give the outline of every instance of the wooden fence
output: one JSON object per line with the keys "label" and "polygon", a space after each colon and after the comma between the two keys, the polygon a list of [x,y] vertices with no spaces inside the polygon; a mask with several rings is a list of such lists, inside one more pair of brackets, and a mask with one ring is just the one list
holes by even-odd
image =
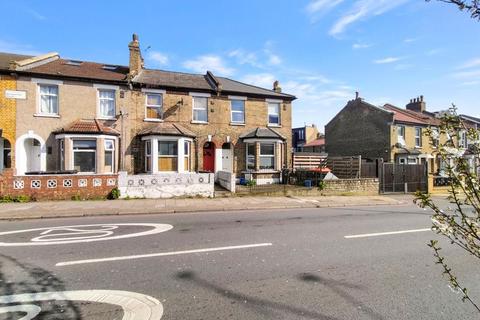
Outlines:
{"label": "wooden fence", "polygon": [[311,153],[301,152],[297,152],[293,154],[293,169],[310,169],[324,167],[326,166],[326,162],[327,156],[326,154]]}

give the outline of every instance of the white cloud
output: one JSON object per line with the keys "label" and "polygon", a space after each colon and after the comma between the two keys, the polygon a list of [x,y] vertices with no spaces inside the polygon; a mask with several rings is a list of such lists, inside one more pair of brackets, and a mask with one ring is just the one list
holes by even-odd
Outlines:
{"label": "white cloud", "polygon": [[373,63],[378,64],[387,64],[396,62],[401,60],[405,58],[399,57],[387,57],[382,59],[374,60]]}
{"label": "white cloud", "polygon": [[277,80],[276,79],[274,75],[269,73],[260,73],[256,74],[249,74],[244,76],[241,80],[243,82],[253,85],[269,89],[273,88],[273,82]]}
{"label": "white cloud", "polygon": [[460,69],[467,69],[471,68],[478,67],[480,66],[480,58],[475,58],[466,62],[457,68]]}
{"label": "white cloud", "polygon": [[390,0],[357,0],[351,8],[350,10],[337,20],[337,21],[332,27],[329,32],[329,35],[336,36],[344,32],[348,26],[360,20],[364,20],[369,18],[373,16],[381,15],[405,3],[410,0],[398,0],[394,1]]}
{"label": "white cloud", "polygon": [[207,71],[211,71],[215,74],[226,76],[230,76],[234,74],[235,70],[227,66],[221,57],[216,55],[204,55],[198,57],[194,59],[188,60],[183,63],[183,67],[184,67],[193,71],[201,73],[205,73]]}
{"label": "white cloud", "polygon": [[352,46],[352,48],[356,50],[360,49],[364,49],[369,48],[373,46],[372,44],[360,43],[354,43]]}
{"label": "white cloud", "polygon": [[402,42],[407,43],[412,43],[417,41],[419,39],[417,38],[407,38]]}
{"label": "white cloud", "polygon": [[470,71],[466,71],[458,72],[453,74],[453,77],[459,79],[467,79],[474,78],[478,79],[480,76],[480,69],[475,69]]}
{"label": "white cloud", "polygon": [[273,48],[274,44],[272,41],[267,41],[264,46],[264,47],[263,51],[267,58],[267,63],[271,65],[278,65],[282,63],[282,60],[279,55],[274,52],[272,48]]}
{"label": "white cloud", "polygon": [[313,0],[308,3],[308,4],[305,9],[308,15],[310,15],[312,23],[316,22],[322,15],[331,10],[343,2],[345,0]]}
{"label": "white cloud", "polygon": [[235,58],[237,63],[241,65],[248,64],[254,66],[259,66],[258,59],[256,53],[252,52],[248,52],[242,49],[235,49],[237,50],[233,50],[228,53],[228,57]]}
{"label": "white cloud", "polygon": [[271,53],[269,53],[268,63],[272,65],[277,65],[281,64],[282,60],[278,55]]}
{"label": "white cloud", "polygon": [[169,59],[168,55],[165,54],[157,51],[149,51],[147,57],[147,58],[155,64],[158,65],[166,65],[169,63]]}
{"label": "white cloud", "polygon": [[15,43],[16,42],[11,41],[7,41],[0,39],[0,52],[19,53],[19,54],[32,55],[38,55],[42,54],[41,52],[35,49],[32,45]]}

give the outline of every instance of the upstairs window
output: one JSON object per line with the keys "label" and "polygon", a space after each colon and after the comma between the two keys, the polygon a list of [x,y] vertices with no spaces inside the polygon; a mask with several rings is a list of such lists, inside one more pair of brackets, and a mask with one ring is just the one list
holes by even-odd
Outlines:
{"label": "upstairs window", "polygon": [[467,132],[465,130],[461,130],[459,133],[459,147],[462,148],[466,148],[468,147],[467,138]]}
{"label": "upstairs window", "polygon": [[163,95],[158,93],[147,93],[146,96],[146,119],[151,120],[162,120],[163,118]]}
{"label": "upstairs window", "polygon": [[415,130],[415,147],[422,147],[422,128],[416,127]]}
{"label": "upstairs window", "polygon": [[208,122],[208,98],[206,97],[200,97],[194,96],[192,97],[193,103],[193,121],[198,122]]}
{"label": "upstairs window", "polygon": [[231,122],[234,123],[241,123],[241,124],[245,123],[245,101],[243,100],[231,100]]}
{"label": "upstairs window", "polygon": [[269,102],[268,105],[268,124],[271,125],[280,125],[280,103]]}
{"label": "upstairs window", "polygon": [[39,114],[46,115],[58,115],[58,85],[53,85],[39,84],[39,93],[40,97],[39,102]]}
{"label": "upstairs window", "polygon": [[431,140],[432,138],[432,146],[435,148],[439,147],[440,140],[440,136],[439,129],[437,128],[433,128],[432,131]]}
{"label": "upstairs window", "polygon": [[397,142],[404,146],[406,145],[405,138],[405,126],[398,126],[397,129]]}
{"label": "upstairs window", "polygon": [[115,109],[116,107],[115,94],[115,90],[103,89],[98,89],[99,105],[99,116],[102,118],[115,118],[116,113]]}

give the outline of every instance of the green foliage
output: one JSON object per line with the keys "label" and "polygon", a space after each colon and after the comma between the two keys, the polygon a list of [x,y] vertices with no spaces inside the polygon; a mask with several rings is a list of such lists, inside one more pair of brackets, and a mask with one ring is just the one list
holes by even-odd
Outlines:
{"label": "green foliage", "polygon": [[107,197],[107,199],[111,200],[115,200],[119,198],[120,196],[120,190],[117,188],[115,188],[111,190]]}
{"label": "green foliage", "polygon": [[32,199],[28,196],[24,195],[14,196],[7,196],[9,195],[0,197],[0,203],[24,203],[32,201]]}
{"label": "green foliage", "polygon": [[318,185],[318,189],[321,191],[325,189],[326,187],[326,185],[325,180],[324,182],[323,180],[319,182]]}
{"label": "green foliage", "polygon": [[71,200],[76,201],[81,201],[82,199],[80,195],[78,194],[76,194],[72,196],[71,199]]}
{"label": "green foliage", "polygon": [[[432,230],[438,234],[447,238],[453,245],[462,250],[467,254],[480,259],[480,182],[477,174],[480,168],[480,138],[479,131],[472,126],[468,126],[457,113],[455,106],[442,116],[440,125],[435,128],[430,128],[427,132],[433,146],[437,149],[438,155],[445,165],[444,174],[449,180],[449,195],[448,199],[453,208],[443,209],[427,194],[417,193],[415,201],[421,208],[430,208],[433,212],[431,219],[432,223]],[[480,313],[480,308],[470,297],[466,288],[462,286],[451,268],[447,265],[445,257],[440,253],[441,249],[436,240],[432,240],[428,245],[434,252],[436,263],[442,266],[444,275],[448,278],[451,288],[462,295],[462,300],[470,302]],[[468,282],[469,278],[463,281]]]}
{"label": "green foliage", "polygon": [[249,180],[246,182],[246,186],[250,186],[251,187],[256,186],[257,182],[256,184],[256,180],[252,179],[253,180]]}

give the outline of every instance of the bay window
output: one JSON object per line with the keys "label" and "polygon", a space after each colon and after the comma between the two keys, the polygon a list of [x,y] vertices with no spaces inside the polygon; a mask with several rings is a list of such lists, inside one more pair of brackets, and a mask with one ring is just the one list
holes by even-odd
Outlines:
{"label": "bay window", "polygon": [[191,165],[190,156],[191,142],[189,141],[184,141],[184,170],[186,171],[190,171]]}
{"label": "bay window", "polygon": [[248,143],[247,146],[247,170],[255,170],[255,161],[256,147],[255,143]]}
{"label": "bay window", "polygon": [[102,118],[114,118],[116,114],[115,108],[116,108],[115,94],[115,90],[107,89],[98,89],[99,116]]}
{"label": "bay window", "polygon": [[178,141],[158,141],[158,171],[177,171],[178,155]]}
{"label": "bay window", "polygon": [[271,170],[275,169],[275,144],[273,143],[261,143],[260,146],[260,169],[263,170]]}
{"label": "bay window", "polygon": [[163,95],[159,93],[147,93],[146,96],[146,114],[145,118],[148,120],[162,120],[163,118]]}
{"label": "bay window", "polygon": [[73,164],[74,170],[77,170],[79,172],[96,172],[96,140],[73,140]]}
{"label": "bay window", "polygon": [[151,172],[152,170],[152,147],[151,140],[146,140],[145,143],[145,171],[147,172]]}
{"label": "bay window", "polygon": [[58,85],[39,84],[39,114],[44,115],[58,115]]}
{"label": "bay window", "polygon": [[105,140],[104,143],[104,153],[105,151],[104,160],[104,170],[107,172],[113,173],[114,171],[114,161],[115,157],[114,155],[115,149],[115,145],[114,140]]}
{"label": "bay window", "polygon": [[206,97],[193,96],[192,98],[193,102],[193,121],[196,122],[208,122],[208,98]]}

